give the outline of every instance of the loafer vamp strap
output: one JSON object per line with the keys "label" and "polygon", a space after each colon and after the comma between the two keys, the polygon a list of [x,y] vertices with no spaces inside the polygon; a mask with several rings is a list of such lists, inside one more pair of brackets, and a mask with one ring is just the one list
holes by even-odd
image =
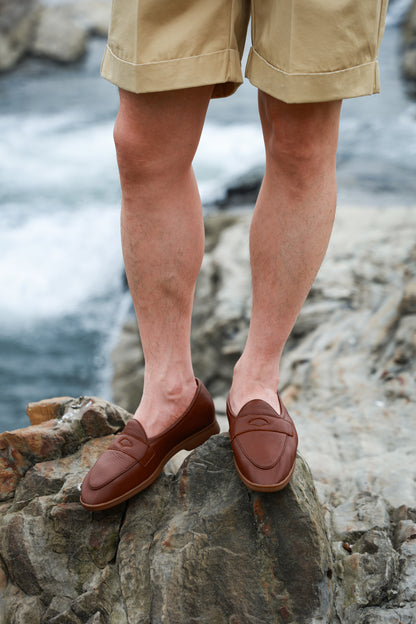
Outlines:
{"label": "loafer vamp strap", "polygon": [[110,445],[108,449],[116,450],[125,454],[131,457],[145,466],[150,462],[154,455],[154,451],[148,442],[147,437],[141,425],[137,421],[132,419],[127,424],[121,433],[117,435]]}

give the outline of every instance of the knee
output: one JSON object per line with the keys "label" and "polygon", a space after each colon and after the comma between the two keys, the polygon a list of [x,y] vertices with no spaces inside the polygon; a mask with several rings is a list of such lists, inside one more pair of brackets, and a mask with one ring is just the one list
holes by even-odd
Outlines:
{"label": "knee", "polygon": [[295,104],[289,105],[268,96],[260,104],[260,110],[263,126],[266,154],[270,165],[276,166],[286,174],[296,176],[298,182],[305,178],[315,177],[325,170],[335,170],[335,166],[338,136],[340,102],[331,102],[316,104]]}
{"label": "knee", "polygon": [[195,153],[183,146],[175,144],[168,132],[164,132],[162,128],[134,121],[119,113],[114,128],[113,134],[120,177],[123,186],[132,183],[136,186],[150,181],[162,175],[166,178],[170,175],[179,176],[189,170]]}

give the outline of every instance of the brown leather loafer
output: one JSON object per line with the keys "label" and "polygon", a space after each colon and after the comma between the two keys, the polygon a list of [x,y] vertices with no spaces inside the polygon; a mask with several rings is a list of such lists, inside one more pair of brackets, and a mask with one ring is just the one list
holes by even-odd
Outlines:
{"label": "brown leather loafer", "polygon": [[252,490],[264,492],[271,492],[283,489],[290,480],[294,470],[298,440],[296,429],[284,405],[279,397],[281,412],[280,416],[267,402],[258,399],[252,400],[243,406],[236,417],[233,413],[227,399],[227,415],[229,422],[230,437],[236,468],[244,484]]}
{"label": "brown leather loafer", "polygon": [[81,504],[88,510],[102,510],[115,506],[148,487],[158,477],[167,461],[181,449],[192,450],[207,440],[211,435],[219,433],[220,429],[216,419],[213,401],[205,386],[197,379],[197,390],[189,407],[175,423],[160,435],[148,439],[140,422],[132,418],[97,461],[87,474],[81,486]]}

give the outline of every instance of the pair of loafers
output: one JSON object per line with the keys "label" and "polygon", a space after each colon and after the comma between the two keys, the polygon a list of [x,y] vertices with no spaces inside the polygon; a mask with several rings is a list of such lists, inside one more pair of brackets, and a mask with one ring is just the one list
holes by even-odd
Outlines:
{"label": "pair of loafers", "polygon": [[[81,488],[81,503],[86,509],[96,511],[112,507],[128,499],[146,488],[154,482],[170,458],[181,450],[192,450],[220,431],[212,398],[203,384],[197,379],[197,387],[193,400],[180,419],[160,435],[148,438],[141,424],[133,417],[96,462],[84,478]],[[280,416],[270,405],[260,400],[251,400],[241,409],[238,415],[234,415],[227,400],[227,414],[229,422],[230,436],[236,468],[242,480],[250,489],[266,492],[281,490],[289,481],[294,471],[298,439],[295,427],[282,402]]]}

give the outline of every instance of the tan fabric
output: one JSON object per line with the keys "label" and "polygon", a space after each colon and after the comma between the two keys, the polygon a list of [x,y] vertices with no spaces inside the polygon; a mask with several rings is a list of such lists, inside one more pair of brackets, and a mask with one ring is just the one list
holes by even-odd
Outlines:
{"label": "tan fabric", "polygon": [[336,100],[379,92],[378,51],[383,33],[388,0],[140,0],[113,0],[109,38],[102,65],[102,75],[121,88],[138,93],[161,91],[215,84],[213,97],[224,97],[234,92],[242,82],[241,62],[248,22],[252,18],[252,44],[245,73],[254,86],[287,103]]}

